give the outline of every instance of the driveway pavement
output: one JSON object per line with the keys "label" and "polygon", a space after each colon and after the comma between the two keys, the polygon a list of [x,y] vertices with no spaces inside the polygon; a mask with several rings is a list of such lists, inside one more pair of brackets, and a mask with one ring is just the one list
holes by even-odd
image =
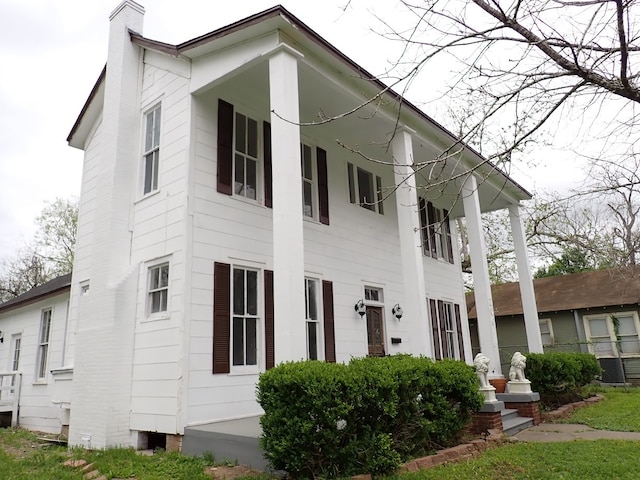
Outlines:
{"label": "driveway pavement", "polygon": [[601,430],[594,429],[585,425],[575,424],[541,424],[524,430],[512,437],[512,439],[529,442],[553,442],[570,441],[580,439],[590,440],[607,439],[636,440],[640,442],[640,433],[636,432],[621,432]]}

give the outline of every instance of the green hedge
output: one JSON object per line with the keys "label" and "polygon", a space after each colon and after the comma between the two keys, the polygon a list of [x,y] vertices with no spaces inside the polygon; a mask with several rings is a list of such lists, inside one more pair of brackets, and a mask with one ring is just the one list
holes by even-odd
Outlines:
{"label": "green hedge", "polygon": [[284,470],[294,477],[339,477],[362,473],[390,473],[404,460],[455,443],[470,418],[471,412],[481,407],[483,401],[478,391],[477,378],[472,368],[459,361],[444,361],[435,363],[428,359],[400,355],[391,357],[354,359],[348,365],[317,362],[298,362],[282,364],[261,375],[257,392],[258,400],[265,412],[261,420],[263,434],[260,441],[266,457],[275,469]]}
{"label": "green hedge", "polygon": [[527,361],[526,376],[531,382],[532,390],[540,393],[543,406],[551,407],[581,398],[581,388],[593,382],[596,376],[601,373],[601,369],[594,355],[586,353],[568,353],[558,352],[554,353],[536,354],[532,353],[527,354]]}

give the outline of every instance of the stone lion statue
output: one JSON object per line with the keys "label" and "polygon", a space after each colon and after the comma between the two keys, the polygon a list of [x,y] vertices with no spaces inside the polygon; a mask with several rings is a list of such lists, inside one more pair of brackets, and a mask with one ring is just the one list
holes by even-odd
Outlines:
{"label": "stone lion statue", "polygon": [[512,381],[522,382],[529,381],[525,378],[524,371],[526,364],[526,356],[525,356],[519,352],[515,352],[511,360],[511,366],[509,372],[509,380]]}
{"label": "stone lion statue", "polygon": [[489,369],[489,365],[490,361],[488,357],[481,353],[478,353],[474,359],[474,364],[477,376],[480,382],[481,387],[488,387],[489,385],[487,378],[487,376]]}

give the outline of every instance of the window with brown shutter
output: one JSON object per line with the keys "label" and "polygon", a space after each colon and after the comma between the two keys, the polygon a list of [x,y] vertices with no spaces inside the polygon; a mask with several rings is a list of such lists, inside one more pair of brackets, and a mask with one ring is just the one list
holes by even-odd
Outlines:
{"label": "window with brown shutter", "polygon": [[218,192],[228,195],[232,195],[233,147],[233,138],[234,110],[231,104],[219,98],[218,105],[218,138],[217,145],[218,149],[217,168],[217,188]]}
{"label": "window with brown shutter", "polygon": [[213,374],[230,373],[230,269],[230,265],[216,262],[214,265],[214,286],[213,327]]}
{"label": "window with brown shutter", "polygon": [[273,271],[265,270],[264,275],[265,301],[265,361],[266,369],[274,368],[275,362],[274,328],[274,301],[273,297],[274,293],[273,286]]}
{"label": "window with brown shutter", "polygon": [[325,362],[336,362],[335,340],[334,317],[333,294],[332,282],[328,281],[322,281],[323,301],[323,310],[325,345]]}

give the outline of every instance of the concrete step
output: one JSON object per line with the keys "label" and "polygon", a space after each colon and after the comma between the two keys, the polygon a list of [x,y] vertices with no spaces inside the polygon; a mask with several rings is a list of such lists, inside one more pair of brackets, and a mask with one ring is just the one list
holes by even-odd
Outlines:
{"label": "concrete step", "polygon": [[512,418],[518,417],[518,413],[516,409],[508,409],[506,408],[501,411],[502,421],[508,420]]}

